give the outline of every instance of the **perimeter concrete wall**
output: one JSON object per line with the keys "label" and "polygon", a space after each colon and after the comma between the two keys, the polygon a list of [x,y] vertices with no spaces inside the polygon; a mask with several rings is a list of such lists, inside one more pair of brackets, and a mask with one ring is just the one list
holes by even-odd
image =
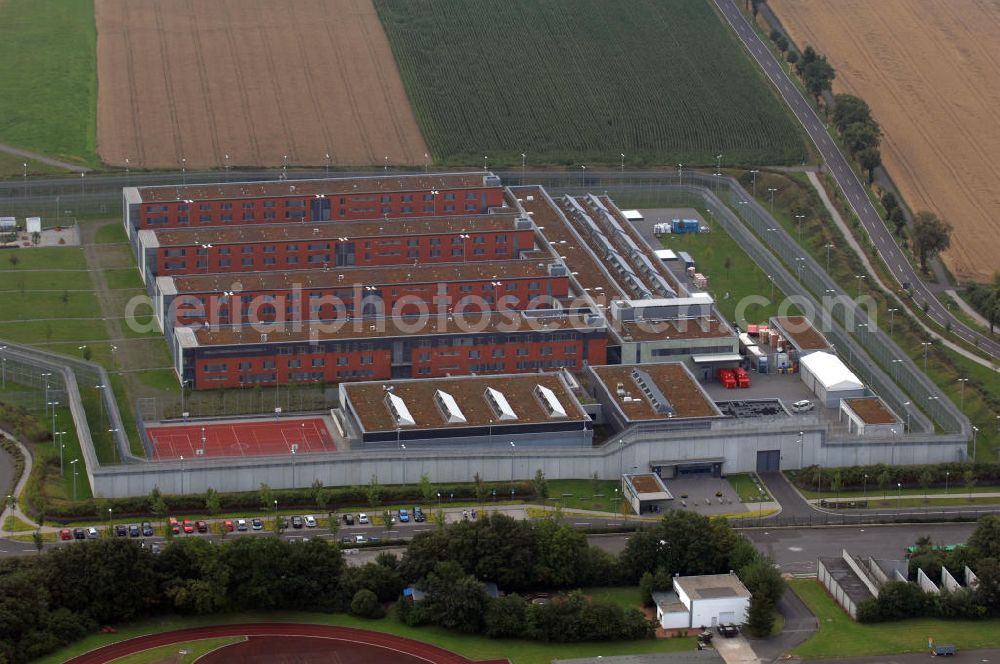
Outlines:
{"label": "perimeter concrete wall", "polygon": [[155,487],[166,493],[200,493],[210,487],[223,492],[256,490],[263,482],[274,488],[307,487],[317,478],[327,486],[366,484],[375,475],[382,484],[416,483],[424,473],[435,483],[471,481],[476,472],[487,482],[531,478],[539,468],[551,479],[586,478],[596,473],[602,479],[617,479],[622,472],[649,471],[650,461],[685,460],[723,457],[725,473],[756,471],[757,452],[779,450],[782,468],[793,469],[816,464],[827,466],[884,463],[933,463],[956,460],[964,453],[965,443],[934,438],[890,445],[884,441],[867,443],[827,441],[827,431],[821,428],[804,431],[800,445],[798,427],[786,425],[748,430],[748,423],[716,423],[711,431],[681,432],[634,428],[599,448],[574,449],[545,447],[542,440],[534,447],[520,444],[514,452],[466,446],[457,438],[448,449],[397,449],[301,455],[293,459],[286,457],[238,458],[203,458],[180,461],[147,462],[93,470],[94,493],[109,497],[146,495]]}

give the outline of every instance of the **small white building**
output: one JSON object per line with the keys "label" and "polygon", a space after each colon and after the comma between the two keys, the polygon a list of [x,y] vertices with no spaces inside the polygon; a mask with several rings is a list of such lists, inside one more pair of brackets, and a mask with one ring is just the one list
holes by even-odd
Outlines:
{"label": "small white building", "polygon": [[727,574],[673,577],[673,592],[657,592],[652,594],[656,608],[657,620],[664,629],[678,629],[716,626],[720,624],[742,624],[746,622],[751,597],[750,593],[734,573]]}
{"label": "small white building", "polygon": [[827,408],[838,408],[841,399],[858,398],[866,396],[866,390],[863,383],[858,378],[836,355],[824,352],[814,352],[800,359],[800,374],[801,378],[808,388],[814,392],[820,402]]}
{"label": "small white building", "polygon": [[901,433],[903,428],[895,413],[878,397],[869,397],[853,399],[842,399],[840,407],[840,421],[847,421],[849,431],[860,436],[892,436]]}

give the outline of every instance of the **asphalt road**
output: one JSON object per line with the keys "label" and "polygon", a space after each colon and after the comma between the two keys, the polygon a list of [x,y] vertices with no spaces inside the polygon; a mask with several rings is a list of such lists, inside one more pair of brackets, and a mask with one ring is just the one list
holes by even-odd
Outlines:
{"label": "asphalt road", "polygon": [[976,345],[995,358],[1000,359],[1000,344],[974,331],[950,313],[918,276],[869,200],[866,189],[828,133],[822,121],[788,77],[784,70],[747,22],[733,0],[714,0],[717,5],[749,52],[781,95],[812,140],[823,157],[832,176],[845,194],[845,198],[873,240],[877,251],[900,286],[907,282],[911,285],[913,298],[917,306],[929,305],[928,316],[943,329],[950,320],[951,331],[966,342]]}
{"label": "asphalt road", "polygon": [[[806,660],[801,664],[916,664],[920,662],[926,663],[931,656],[927,652],[852,658],[813,660]],[[989,662],[1000,662],[1000,650],[971,650],[969,651],[960,651],[946,660],[950,664]]]}
{"label": "asphalt road", "polygon": [[964,542],[977,526],[972,523],[887,526],[863,526],[795,528],[744,531],[745,535],[762,551],[774,559],[783,573],[804,574],[816,574],[816,559],[820,556],[839,556],[844,548],[857,555],[888,559],[902,559],[906,548],[921,536],[928,535],[937,543],[944,544]]}

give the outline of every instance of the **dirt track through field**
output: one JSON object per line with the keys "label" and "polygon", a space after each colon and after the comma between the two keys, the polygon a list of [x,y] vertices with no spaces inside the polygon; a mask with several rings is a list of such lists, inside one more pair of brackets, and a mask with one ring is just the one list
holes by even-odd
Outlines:
{"label": "dirt track through field", "polygon": [[952,248],[944,258],[957,278],[986,281],[1000,265],[1000,165],[996,159],[1000,146],[1000,5],[984,0],[838,0],[770,0],[771,5],[800,48],[811,44],[828,57],[838,72],[833,91],[858,95],[868,102],[885,133],[882,150],[884,163],[912,210],[930,209],[954,225]]}
{"label": "dirt track through field", "polygon": [[108,164],[138,168],[221,168],[229,166],[281,166],[288,157],[288,165],[327,165],[326,153],[332,165],[389,164],[422,165],[427,150],[371,0],[295,0],[287,3],[268,0],[95,0],[98,35],[98,154]]}

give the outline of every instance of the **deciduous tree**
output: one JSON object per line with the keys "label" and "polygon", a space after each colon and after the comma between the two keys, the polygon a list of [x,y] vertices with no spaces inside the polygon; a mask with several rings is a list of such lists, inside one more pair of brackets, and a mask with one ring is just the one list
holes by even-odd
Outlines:
{"label": "deciduous tree", "polygon": [[913,224],[912,235],[913,248],[918,257],[921,269],[926,272],[927,259],[934,256],[950,247],[952,228],[950,224],[938,218],[933,212],[921,211],[916,213]]}

